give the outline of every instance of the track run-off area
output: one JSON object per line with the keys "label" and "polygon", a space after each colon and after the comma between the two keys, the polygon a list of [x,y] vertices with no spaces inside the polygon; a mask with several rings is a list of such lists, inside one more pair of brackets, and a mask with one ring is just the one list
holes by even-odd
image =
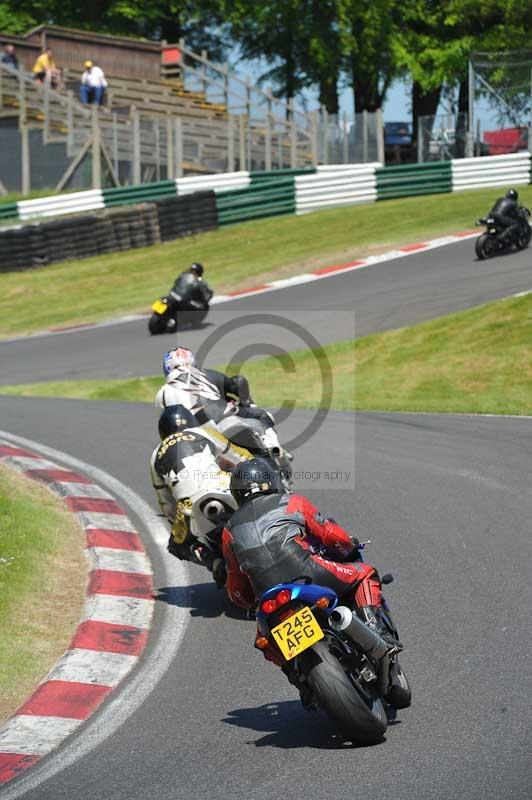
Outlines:
{"label": "track run-off area", "polygon": [[[255,624],[233,610],[202,569],[173,562],[141,513],[142,501],[156,507],[148,475],[148,458],[157,440],[156,411],[148,405],[0,396],[0,429],[51,448],[113,476],[133,494],[118,496],[121,486],[106,486],[126,507],[143,538],[153,566],[157,598],[153,626],[145,653],[117,694],[54,753],[0,791],[1,800],[123,799],[246,798],[327,798],[369,796],[378,800],[445,800],[529,800],[532,793],[530,766],[532,735],[527,717],[532,687],[529,608],[532,600],[529,572],[532,561],[530,464],[532,421],[528,418],[330,412],[320,430],[296,451],[294,466],[308,475],[295,487],[364,540],[370,539],[366,559],[396,576],[387,592],[405,647],[402,660],[413,686],[413,707],[401,713],[380,746],[356,749],[338,745],[324,716],[304,711],[286,678],[253,649]],[[203,330],[183,333],[179,341],[196,351],[213,334],[208,363],[222,363],[254,340],[264,348],[295,349],[300,328],[323,344],[414,323],[531,289],[530,251],[477,263],[470,240],[359,270],[214,307]],[[1,384],[156,374],[162,352],[174,344],[174,336],[149,337],[145,320],[122,325],[0,344]],[[247,316],[273,313],[298,324],[296,333],[276,324],[259,335]],[[280,425],[281,442],[297,434],[313,415],[301,410]],[[313,483],[313,472],[325,463],[352,479]]]}

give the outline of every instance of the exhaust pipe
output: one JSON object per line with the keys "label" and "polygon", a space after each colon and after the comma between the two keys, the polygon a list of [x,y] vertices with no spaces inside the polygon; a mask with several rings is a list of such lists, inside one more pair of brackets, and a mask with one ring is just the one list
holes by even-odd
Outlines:
{"label": "exhaust pipe", "polygon": [[338,606],[329,616],[331,626],[335,629],[343,632],[362,648],[365,653],[378,660],[382,659],[388,652],[389,647],[382,637],[376,632],[372,630],[353,613],[349,608],[342,606]]}

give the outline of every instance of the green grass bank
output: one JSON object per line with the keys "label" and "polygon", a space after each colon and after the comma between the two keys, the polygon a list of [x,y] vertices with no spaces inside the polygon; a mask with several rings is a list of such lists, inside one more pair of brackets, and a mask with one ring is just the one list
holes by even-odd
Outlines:
{"label": "green grass bank", "polygon": [[[0,337],[41,330],[56,326],[95,321],[132,312],[147,311],[152,301],[168,290],[177,273],[197,259],[206,265],[206,277],[217,293],[221,293],[335,263],[340,263],[405,244],[471,228],[478,217],[487,211],[501,190],[491,189],[404,199],[319,212],[307,215],[279,217],[245,223],[149,248],[54,265],[24,272],[0,274]],[[523,203],[532,205],[532,187],[522,187],[520,194]]]}
{"label": "green grass bank", "polygon": [[81,615],[87,570],[83,553],[84,535],[72,514],[44,487],[0,464],[0,618],[2,622],[0,629],[0,722],[22,703],[66,649]]}
{"label": "green grass bank", "polygon": [[[342,410],[417,411],[451,413],[532,414],[532,294],[506,299],[413,326],[327,346],[323,349],[332,374],[331,407]],[[247,364],[242,371],[249,379],[257,402],[274,409],[284,402],[303,408],[314,408],[322,404],[322,364],[313,352],[298,351],[283,359],[268,358]],[[162,383],[162,376],[121,380],[69,382],[0,387],[0,393],[30,396],[50,396],[140,402],[152,402],[156,391]]]}

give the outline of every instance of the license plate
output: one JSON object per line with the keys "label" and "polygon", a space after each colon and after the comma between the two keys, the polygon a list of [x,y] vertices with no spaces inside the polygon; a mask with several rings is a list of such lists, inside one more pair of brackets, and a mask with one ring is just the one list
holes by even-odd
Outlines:
{"label": "license plate", "polygon": [[152,308],[153,311],[160,314],[164,314],[167,311],[168,305],[160,300],[158,300],[153,303]]}
{"label": "license plate", "polygon": [[323,638],[324,634],[314,615],[309,607],[304,607],[272,629],[271,632],[285,659],[290,660]]}

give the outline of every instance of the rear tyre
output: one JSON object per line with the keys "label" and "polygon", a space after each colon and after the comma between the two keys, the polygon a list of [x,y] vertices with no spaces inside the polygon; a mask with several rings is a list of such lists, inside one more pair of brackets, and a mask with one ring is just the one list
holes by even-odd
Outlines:
{"label": "rear tyre", "polygon": [[153,335],[160,334],[164,333],[166,329],[167,325],[166,319],[162,316],[158,314],[154,313],[149,320],[148,325],[149,332]]}
{"label": "rear tyre", "polygon": [[483,233],[475,242],[475,251],[478,259],[483,260],[488,258],[494,254],[497,248],[497,244],[496,237],[487,233]]}
{"label": "rear tyre", "polygon": [[532,229],[527,222],[526,227],[524,224],[518,234],[516,245],[518,250],[522,250],[526,249],[529,245],[532,237]]}
{"label": "rear tyre", "polygon": [[353,676],[346,673],[331,647],[332,641],[326,638],[319,642],[306,654],[304,665],[309,684],[317,704],[331,720],[343,738],[359,745],[371,745],[381,742],[387,727],[387,717],[382,701],[368,692]]}

